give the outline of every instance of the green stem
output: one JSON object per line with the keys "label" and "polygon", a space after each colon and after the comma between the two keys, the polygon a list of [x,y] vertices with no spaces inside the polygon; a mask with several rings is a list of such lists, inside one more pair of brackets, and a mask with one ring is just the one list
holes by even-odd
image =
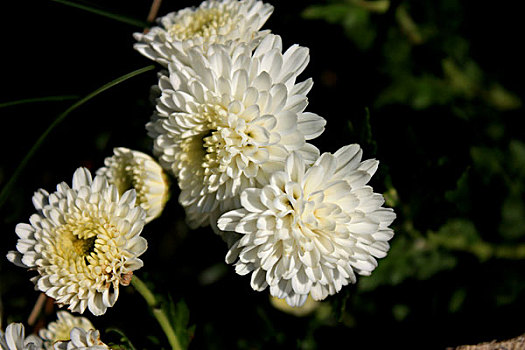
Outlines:
{"label": "green stem", "polygon": [[157,320],[167,337],[170,344],[173,350],[182,350],[182,348],[175,332],[164,310],[160,307],[160,303],[150,289],[146,285],[143,281],[141,281],[135,274],[131,281],[131,283],[135,289],[140,293],[147,303],[151,309],[153,314]]}
{"label": "green stem", "polygon": [[4,204],[11,190],[20,174],[39,147],[47,137],[49,133],[73,111],[94,97],[120,83],[143,73],[155,69],[154,64],[149,66],[145,67],[124,75],[106,84],[92,92],[72,105],[55,119],[47,129],[42,134],[19,164],[15,171],[0,193],[0,207]]}

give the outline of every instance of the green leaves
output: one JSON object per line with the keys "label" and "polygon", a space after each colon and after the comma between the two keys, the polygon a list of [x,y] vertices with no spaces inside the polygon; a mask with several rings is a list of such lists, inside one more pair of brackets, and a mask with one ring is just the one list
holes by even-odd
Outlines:
{"label": "green leaves", "polygon": [[163,303],[163,308],[166,313],[179,340],[182,349],[187,349],[191,340],[193,337],[195,329],[195,325],[189,325],[190,317],[190,312],[186,303],[182,299],[175,303],[170,296],[167,301],[168,302]]}
{"label": "green leaves", "polygon": [[149,307],[151,312],[158,322],[165,334],[168,340],[170,345],[173,350],[186,350],[193,336],[195,326],[189,326],[189,311],[187,306],[184,301],[180,301],[175,304],[171,298],[171,296],[165,297],[155,295],[145,282],[134,276],[131,282],[132,284],[145,300]]}

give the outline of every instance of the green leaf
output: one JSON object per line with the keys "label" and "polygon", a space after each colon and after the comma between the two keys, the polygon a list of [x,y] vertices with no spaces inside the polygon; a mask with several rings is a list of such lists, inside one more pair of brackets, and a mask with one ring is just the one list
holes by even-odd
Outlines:
{"label": "green leaf", "polygon": [[[119,347],[132,350],[136,350],[129,338],[123,331],[119,329],[114,327],[111,327],[106,329],[106,333],[112,333],[110,332],[116,333],[120,336],[120,340],[121,344],[117,344]],[[116,347],[112,345],[111,349],[116,349]]]}
{"label": "green leaf", "polygon": [[189,325],[190,315],[189,309],[186,304],[184,300],[179,300],[176,304],[170,296],[167,302],[168,303],[164,303],[163,307],[168,315],[170,321],[179,340],[180,344],[183,349],[187,349],[191,340],[193,337],[195,329],[195,325]]}

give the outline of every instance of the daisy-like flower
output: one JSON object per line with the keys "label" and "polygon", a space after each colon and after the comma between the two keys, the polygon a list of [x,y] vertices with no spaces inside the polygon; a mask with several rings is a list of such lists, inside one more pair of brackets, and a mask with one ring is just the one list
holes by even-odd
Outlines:
{"label": "daisy-like flower", "polygon": [[39,350],[43,349],[43,340],[34,335],[31,335],[25,338],[25,331],[24,326],[20,323],[11,323],[6,327],[5,333],[0,329],[0,350]]}
{"label": "daisy-like flower", "polygon": [[105,166],[96,171],[96,175],[105,175],[110,183],[116,186],[120,195],[130,189],[135,189],[137,196],[137,204],[141,206],[146,212],[146,224],[161,215],[166,202],[169,198],[169,189],[168,180],[162,168],[153,158],[146,154],[141,152],[128,149],[123,147],[114,148],[114,156],[106,158],[104,162]]}
{"label": "daisy-like flower", "polygon": [[211,220],[213,226],[220,213],[238,206],[238,196],[244,188],[255,187],[266,184],[271,173],[282,169],[287,155],[292,151],[301,152],[304,158],[312,162],[319,156],[319,150],[305,141],[315,138],[323,132],[326,121],[316,114],[303,112],[308,102],[306,95],[313,85],[311,78],[296,84],[296,78],[305,68],[309,60],[308,49],[294,44],[283,55],[281,37],[268,34],[254,52],[246,44],[237,43],[232,51],[224,45],[212,45],[205,55],[198,49],[190,50],[190,66],[184,66],[178,62],[171,63],[169,76],[161,76],[159,86],[162,94],[157,103],[157,112],[147,127],[150,136],[154,138],[154,151],[163,167],[171,170],[178,180],[181,191],[179,202],[185,207],[188,221],[193,228],[206,224]]}
{"label": "daisy-like flower", "polygon": [[10,251],[7,256],[10,261],[20,266],[38,271],[38,275],[32,278],[36,288],[55,300],[60,305],[67,305],[70,310],[82,313],[87,307],[95,315],[101,315],[116,302],[119,292],[119,285],[129,285],[133,271],[142,267],[143,263],[138,257],[147,249],[147,242],[140,234],[144,226],[145,212],[140,206],[135,206],[135,190],[129,190],[120,197],[115,186],[109,185],[105,177],[97,176],[92,180],[91,173],[86,168],[80,168],[75,171],[71,188],[64,182],[57,185],[57,191],[50,194],[42,189],[38,190],[33,197],[33,203],[37,212],[30,217],[29,224],[23,223],[16,225],[16,232],[19,237],[16,251]]}
{"label": "daisy-like flower", "polygon": [[39,331],[39,335],[44,341],[44,346],[48,349],[52,349],[55,342],[60,341],[69,341],[71,331],[75,328],[79,328],[86,331],[96,329],[87,318],[80,316],[74,316],[70,313],[66,311],[57,311],[57,321],[49,323],[47,327]]}
{"label": "daisy-like flower", "polygon": [[161,26],[151,28],[147,34],[135,33],[134,36],[138,43],[134,45],[135,49],[145,56],[167,67],[174,57],[188,64],[188,58],[186,54],[189,48],[197,46],[206,50],[211,44],[222,44],[233,41],[250,43],[253,47],[270,31],[259,31],[273,11],[273,7],[260,1],[252,0],[206,0],[197,8],[188,8],[171,13],[157,20]]}
{"label": "daisy-like flower", "polygon": [[71,350],[75,349],[82,350],[107,350],[110,348],[100,340],[100,334],[98,330],[85,330],[81,328],[73,328],[70,333],[70,341],[60,341],[54,344],[54,350]]}
{"label": "daisy-like flower", "polygon": [[310,294],[314,300],[321,300],[337,292],[345,285],[356,282],[356,273],[368,276],[377,265],[376,259],[386,256],[393,231],[388,227],[396,217],[392,209],[382,207],[384,200],[382,195],[375,193],[367,183],[378,167],[378,162],[374,159],[361,161],[362,151],[356,144],[340,148],[335,154],[324,153],[311,167],[307,167],[303,159],[294,153],[287,158],[285,169],[272,175],[269,184],[261,188],[245,189],[241,195],[242,208],[225,213],[218,221],[218,226],[221,230],[234,231],[241,236],[231,247],[226,258],[229,263],[236,262],[236,272],[241,275],[251,274],[251,287],[260,292],[269,286],[271,295],[286,300],[290,306],[301,306]]}

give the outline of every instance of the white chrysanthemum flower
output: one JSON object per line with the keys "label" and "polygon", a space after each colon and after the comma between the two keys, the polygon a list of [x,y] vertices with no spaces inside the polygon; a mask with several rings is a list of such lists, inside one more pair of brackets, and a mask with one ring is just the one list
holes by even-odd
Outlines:
{"label": "white chrysanthemum flower", "polygon": [[206,0],[197,8],[187,8],[167,15],[159,19],[160,26],[152,28],[147,34],[135,33],[134,36],[138,43],[134,45],[135,49],[145,56],[161,64],[166,67],[175,57],[184,63],[188,63],[187,51],[191,48],[197,46],[206,50],[211,44],[223,44],[232,41],[251,43],[252,48],[270,31],[259,31],[273,11],[273,6],[254,0],[224,0],[220,1],[214,0]]}
{"label": "white chrysanthemum flower", "polygon": [[168,180],[162,168],[153,158],[146,154],[141,152],[128,149],[123,147],[114,148],[114,156],[106,158],[104,162],[106,166],[97,170],[96,174],[107,176],[109,183],[117,187],[120,195],[130,189],[135,189],[137,196],[137,204],[141,206],[146,212],[146,224],[160,215],[169,197],[169,189]]}
{"label": "white chrysanthemum flower", "polygon": [[80,350],[107,350],[110,348],[100,340],[100,334],[98,330],[85,330],[81,328],[74,328],[70,333],[70,341],[60,341],[54,344],[54,350],[71,350],[75,349]]}
{"label": "white chrysanthemum flower", "polygon": [[20,323],[11,323],[6,327],[5,333],[0,330],[0,350],[39,350],[43,349],[43,340],[34,335],[31,335],[25,338],[25,331],[24,326]]}
{"label": "white chrysanthemum flower", "polygon": [[57,321],[49,323],[47,327],[39,331],[39,335],[44,341],[44,346],[48,349],[52,349],[55,342],[60,341],[69,341],[71,331],[75,328],[80,328],[86,331],[96,329],[87,318],[80,316],[74,316],[70,313],[66,311],[57,311]]}
{"label": "white chrysanthemum flower", "polygon": [[301,306],[310,294],[314,300],[321,300],[339,291],[343,286],[356,281],[355,273],[368,276],[377,265],[376,259],[386,256],[393,231],[388,227],[396,217],[392,209],[382,207],[385,199],[366,184],[379,166],[376,160],[361,161],[362,151],[356,144],[340,148],[335,154],[325,153],[309,168],[298,154],[291,154],[286,161],[285,170],[273,174],[268,185],[261,188],[246,189],[241,195],[242,208],[228,212],[220,217],[217,224],[221,230],[234,231],[240,234],[240,239],[232,245],[226,258],[229,263],[236,261],[236,272],[241,275],[252,273],[251,285],[254,290],[263,291],[269,284],[271,295],[285,299],[290,306]]}
{"label": "white chrysanthemum flower", "polygon": [[140,234],[144,226],[145,212],[141,207],[135,205],[135,190],[129,190],[120,197],[116,187],[108,184],[105,177],[97,176],[92,180],[91,173],[86,168],[79,168],[74,172],[72,189],[64,182],[57,185],[57,191],[50,194],[42,189],[38,190],[33,197],[33,204],[38,212],[30,217],[30,224],[22,223],[15,226],[18,237],[17,250],[8,252],[8,259],[15,264],[37,271],[38,275],[32,278],[36,288],[55,300],[60,305],[67,305],[70,310],[82,313],[87,307],[95,315],[105,314],[107,308],[113,306],[119,295],[119,284],[128,285],[131,279],[133,271],[142,267],[143,263],[138,257],[147,249],[147,242]]}
{"label": "white chrysanthemum flower", "polygon": [[240,43],[231,51],[223,45],[212,45],[205,55],[199,50],[190,50],[190,66],[183,66],[175,62],[171,64],[169,76],[161,76],[159,83],[162,94],[158,101],[156,114],[147,127],[150,136],[154,138],[154,151],[163,167],[171,170],[178,180],[181,191],[179,202],[185,207],[189,224],[193,227],[205,224],[209,221],[214,225],[219,214],[238,205],[238,196],[244,188],[260,186],[267,183],[270,174],[283,168],[284,160],[291,151],[297,151],[312,162],[319,156],[319,150],[305,141],[315,138],[323,132],[326,121],[316,114],[303,112],[308,103],[306,95],[313,85],[311,78],[296,84],[296,78],[305,68],[309,60],[308,49],[294,44],[283,55],[281,37],[268,34],[254,52],[246,45]]}

